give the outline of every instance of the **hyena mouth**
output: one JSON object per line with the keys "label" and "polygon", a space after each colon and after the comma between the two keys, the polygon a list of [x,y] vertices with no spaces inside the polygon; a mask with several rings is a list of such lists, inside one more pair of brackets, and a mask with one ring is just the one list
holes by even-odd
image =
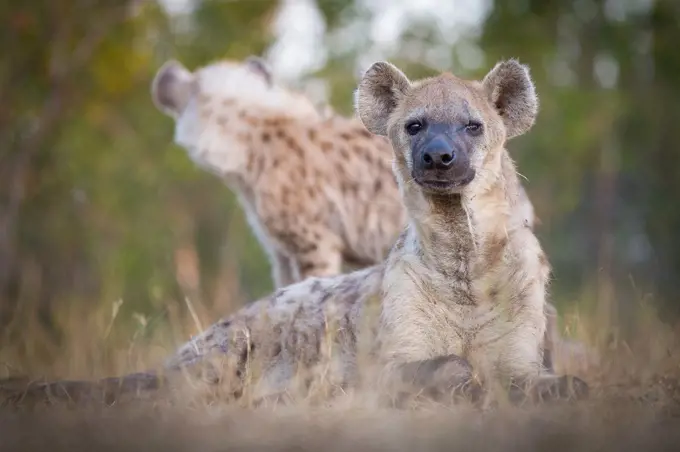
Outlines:
{"label": "hyena mouth", "polygon": [[414,181],[420,186],[429,191],[440,193],[444,193],[458,191],[472,182],[475,177],[475,171],[471,169],[463,177],[446,180],[432,180],[413,177]]}

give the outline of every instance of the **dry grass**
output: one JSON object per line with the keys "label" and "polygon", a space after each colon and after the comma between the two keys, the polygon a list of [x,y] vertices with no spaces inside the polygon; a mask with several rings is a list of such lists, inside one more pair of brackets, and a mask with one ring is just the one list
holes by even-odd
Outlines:
{"label": "dry grass", "polygon": [[[321,378],[312,393],[289,394],[288,405],[263,404],[255,407],[247,397],[236,403],[218,392],[191,387],[160,400],[69,408],[59,405],[28,412],[0,411],[0,450],[161,450],[172,451],[263,450],[544,450],[677,450],[680,445],[680,351],[677,332],[660,322],[650,304],[640,303],[634,329],[625,342],[612,326],[602,324],[595,316],[561,313],[566,320],[565,329],[597,351],[600,361],[587,367],[566,356],[558,356],[558,367],[581,376],[591,384],[591,399],[579,403],[513,407],[501,404],[482,409],[462,404],[451,406],[415,401],[406,409],[387,408],[379,404],[375,394],[365,390],[345,393],[327,402],[321,396],[330,391]],[[0,347],[0,362],[6,367],[5,376],[20,374],[50,378],[89,378],[114,375],[147,369],[160,363],[181,339],[197,332],[197,323],[206,325],[220,316],[197,308],[169,310],[163,320],[138,318],[137,326],[131,331],[116,327],[116,310],[110,306],[98,313],[83,307],[63,311],[58,319],[68,329],[61,348],[52,347],[38,325],[27,316],[23,335]]]}

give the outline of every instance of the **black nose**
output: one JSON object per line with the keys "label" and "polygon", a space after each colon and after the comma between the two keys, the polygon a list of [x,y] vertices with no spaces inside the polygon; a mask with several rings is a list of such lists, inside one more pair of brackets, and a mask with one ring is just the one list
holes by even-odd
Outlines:
{"label": "black nose", "polygon": [[450,168],[454,161],[455,156],[452,149],[440,148],[427,150],[422,154],[423,165],[424,169],[439,169],[444,170]]}

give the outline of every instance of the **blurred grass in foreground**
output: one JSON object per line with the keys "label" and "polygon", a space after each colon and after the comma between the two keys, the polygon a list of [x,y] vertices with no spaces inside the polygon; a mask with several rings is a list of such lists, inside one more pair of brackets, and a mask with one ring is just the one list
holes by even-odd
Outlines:
{"label": "blurred grass in foreground", "polygon": [[[484,414],[467,405],[446,406],[425,402],[413,404],[407,410],[381,407],[372,393],[351,390],[328,402],[318,397],[333,388],[324,388],[321,374],[314,394],[290,392],[287,405],[264,404],[254,407],[248,397],[235,402],[221,395],[218,389],[204,392],[193,387],[180,391],[180,398],[155,399],[153,403],[84,406],[74,410],[59,404],[27,413],[0,411],[0,448],[30,450],[71,450],[76,445],[98,450],[306,450],[368,448],[374,450],[635,450],[679,443],[680,421],[680,348],[678,331],[659,321],[656,311],[644,299],[638,304],[634,323],[623,338],[615,325],[609,325],[595,314],[560,312],[562,331],[569,337],[581,340],[599,352],[599,362],[587,366],[563,356],[557,356],[558,370],[578,374],[591,384],[591,399],[573,404],[515,407],[500,405]],[[82,306],[63,311],[57,320],[65,332],[60,349],[52,346],[38,321],[27,322],[21,340],[0,349],[0,359],[7,375],[54,378],[87,378],[119,375],[156,366],[182,341],[227,313],[223,307],[210,309],[189,303],[184,310],[167,308],[152,318],[138,318],[137,328],[124,329],[130,322],[114,322],[121,306],[95,310]]]}

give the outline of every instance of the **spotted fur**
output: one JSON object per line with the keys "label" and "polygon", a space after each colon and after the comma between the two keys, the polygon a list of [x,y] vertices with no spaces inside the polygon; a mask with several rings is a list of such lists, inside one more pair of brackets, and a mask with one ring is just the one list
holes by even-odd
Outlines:
{"label": "spotted fur", "polygon": [[223,61],[209,65],[191,73],[176,62],[168,62],[158,71],[152,90],[156,106],[176,119],[175,141],[187,149],[190,157],[202,167],[220,176],[237,195],[252,227],[270,259],[275,287],[280,288],[311,276],[331,276],[341,273],[343,262],[363,266],[380,263],[406,222],[406,216],[391,169],[392,152],[387,140],[369,133],[360,122],[320,109],[304,96],[275,84],[260,59],[252,57],[242,63]]}

